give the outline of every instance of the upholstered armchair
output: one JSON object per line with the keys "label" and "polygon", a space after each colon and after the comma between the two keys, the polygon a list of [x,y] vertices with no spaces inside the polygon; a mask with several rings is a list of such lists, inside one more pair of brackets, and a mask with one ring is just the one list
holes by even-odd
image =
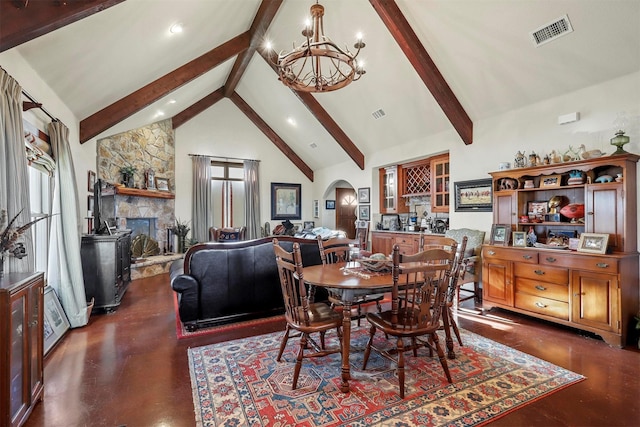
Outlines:
{"label": "upholstered armchair", "polygon": [[246,226],[236,228],[224,228],[210,227],[209,232],[209,237],[210,241],[220,242],[245,240],[245,234]]}
{"label": "upholstered armchair", "polygon": [[[459,279],[456,294],[456,304],[469,299],[474,298],[476,302],[481,302],[482,296],[482,292],[480,288],[481,272],[481,248],[485,238],[485,232],[483,231],[465,228],[459,229],[450,229],[445,232],[445,236],[453,239],[460,243],[463,237],[467,235],[467,244],[464,256],[465,271]],[[467,284],[472,283],[472,288]],[[464,296],[459,295],[463,292]]]}

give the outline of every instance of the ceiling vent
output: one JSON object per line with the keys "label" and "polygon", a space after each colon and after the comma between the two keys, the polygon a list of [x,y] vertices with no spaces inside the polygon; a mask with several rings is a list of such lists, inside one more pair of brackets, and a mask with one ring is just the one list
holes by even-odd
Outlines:
{"label": "ceiling vent", "polygon": [[564,15],[556,20],[535,30],[530,33],[534,43],[537,47],[545,44],[567,34],[574,32],[569,20],[568,15]]}
{"label": "ceiling vent", "polygon": [[379,119],[385,116],[386,114],[382,109],[378,109],[372,113],[372,115],[375,119]]}
{"label": "ceiling vent", "polygon": [[314,149],[317,148],[317,144],[314,142],[312,142],[309,144],[310,148]]}

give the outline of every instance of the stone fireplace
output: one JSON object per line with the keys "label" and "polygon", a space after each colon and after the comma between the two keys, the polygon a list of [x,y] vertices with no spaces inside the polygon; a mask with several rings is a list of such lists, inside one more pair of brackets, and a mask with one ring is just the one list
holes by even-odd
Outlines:
{"label": "stone fireplace", "polygon": [[167,250],[167,229],[173,227],[175,223],[175,219],[174,215],[175,207],[174,199],[155,198],[151,192],[149,196],[137,196],[116,194],[116,212],[119,228],[126,228],[132,230],[132,238],[139,234],[146,234],[158,241],[160,252],[163,253]]}

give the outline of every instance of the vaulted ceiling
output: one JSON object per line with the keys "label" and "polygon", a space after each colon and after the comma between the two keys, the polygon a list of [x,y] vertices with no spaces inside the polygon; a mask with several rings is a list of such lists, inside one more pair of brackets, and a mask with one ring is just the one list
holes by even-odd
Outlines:
{"label": "vaulted ceiling", "polygon": [[[295,93],[280,83],[263,46],[266,38],[280,51],[301,43],[301,29],[313,0],[136,0],[52,1],[2,0],[0,22],[0,51],[16,49],[80,120],[80,143],[95,137],[103,137],[171,117],[175,128],[184,125],[211,106],[226,99],[242,112],[312,180],[313,171],[337,162],[351,161],[364,170],[367,154],[394,144],[414,141],[452,129],[459,135],[460,145],[473,143],[472,122],[640,70],[640,2],[636,0],[595,1],[571,0],[325,0],[325,32],[335,43],[352,47],[357,32],[362,32],[367,46],[361,53],[367,72],[362,79],[338,91],[320,94]],[[537,48],[529,33],[566,15],[575,31]],[[183,23],[184,33],[171,35],[168,28],[174,23]],[[384,110],[383,118],[373,118],[374,111]]]}

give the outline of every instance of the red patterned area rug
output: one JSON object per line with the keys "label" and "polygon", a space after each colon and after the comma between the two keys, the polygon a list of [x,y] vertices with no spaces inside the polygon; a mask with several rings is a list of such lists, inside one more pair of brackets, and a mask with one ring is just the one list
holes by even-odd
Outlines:
{"label": "red patterned area rug", "polygon": [[[437,357],[429,357],[427,349],[420,350],[417,358],[406,354],[405,400],[400,400],[394,363],[372,352],[366,371],[361,370],[363,352],[368,336],[365,325],[353,329],[352,338],[350,394],[340,393],[340,354],[304,360],[297,389],[290,390],[297,348],[292,339],[280,363],[275,361],[282,333],[276,333],[189,349],[188,353],[197,426],[367,426],[371,425],[414,426],[478,426],[483,425],[561,389],[583,380],[582,376],[462,329],[464,347],[456,347],[457,359],[448,361],[454,383],[448,384]],[[327,334],[328,343],[335,344],[336,336]],[[380,343],[386,342],[381,333],[375,336]]]}

